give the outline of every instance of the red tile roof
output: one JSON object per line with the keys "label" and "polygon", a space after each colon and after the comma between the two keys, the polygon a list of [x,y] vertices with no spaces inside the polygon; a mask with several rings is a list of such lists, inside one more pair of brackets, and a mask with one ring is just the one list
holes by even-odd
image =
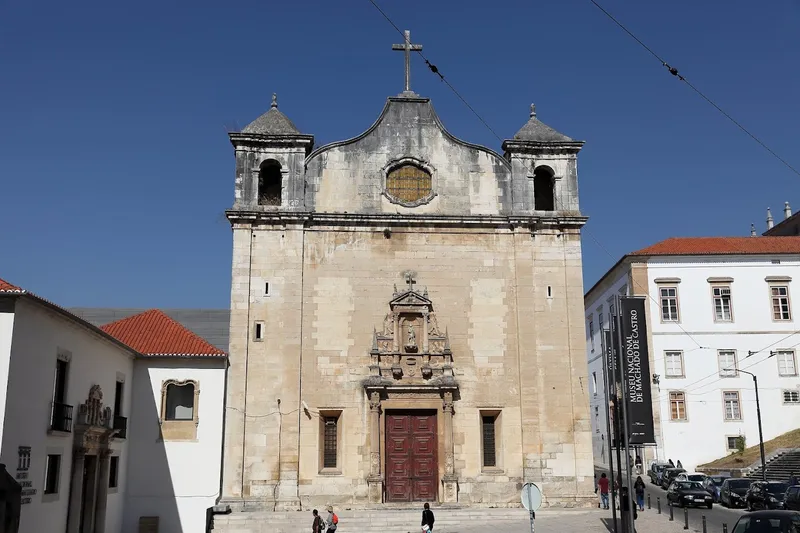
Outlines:
{"label": "red tile roof", "polygon": [[681,237],[667,239],[629,254],[631,256],[672,255],[709,255],[800,254],[800,237]]}
{"label": "red tile roof", "polygon": [[25,293],[24,289],[14,285],[0,278],[0,293],[6,293],[10,292],[15,293]]}
{"label": "red tile roof", "polygon": [[152,309],[139,314],[104,325],[101,329],[125,344],[142,354],[152,356],[193,356],[222,357],[226,356],[225,352],[218,349],[158,309]]}

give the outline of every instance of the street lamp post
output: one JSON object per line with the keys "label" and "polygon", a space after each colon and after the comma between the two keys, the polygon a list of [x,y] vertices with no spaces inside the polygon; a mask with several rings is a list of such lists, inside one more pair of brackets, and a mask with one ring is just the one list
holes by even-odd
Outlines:
{"label": "street lamp post", "polygon": [[766,474],[765,453],[763,437],[761,416],[760,407],[757,378],[755,374],[744,370],[737,370],[749,375],[753,378],[755,392],[757,412],[757,416],[759,435],[759,442],[762,473],[762,480],[766,482]]}

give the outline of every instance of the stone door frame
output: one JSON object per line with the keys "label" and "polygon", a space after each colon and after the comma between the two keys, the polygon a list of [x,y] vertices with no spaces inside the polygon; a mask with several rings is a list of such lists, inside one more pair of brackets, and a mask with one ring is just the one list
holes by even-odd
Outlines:
{"label": "stone door frame", "polygon": [[418,386],[391,386],[387,387],[366,387],[370,408],[368,423],[370,450],[370,472],[367,478],[369,490],[369,502],[378,504],[386,502],[385,472],[386,464],[386,430],[385,411],[435,411],[437,423],[437,479],[439,484],[437,488],[437,503],[458,503],[458,480],[454,470],[454,453],[453,430],[454,401],[457,397],[458,389],[454,387]]}

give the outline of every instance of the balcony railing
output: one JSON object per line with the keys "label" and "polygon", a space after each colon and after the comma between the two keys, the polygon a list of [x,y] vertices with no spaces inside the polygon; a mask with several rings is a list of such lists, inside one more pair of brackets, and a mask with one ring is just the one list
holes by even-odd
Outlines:
{"label": "balcony railing", "polygon": [[127,418],[122,416],[115,415],[113,421],[113,429],[116,430],[116,438],[126,439],[127,433]]}
{"label": "balcony railing", "polygon": [[50,425],[50,429],[55,431],[68,432],[72,432],[73,414],[73,406],[53,401]]}

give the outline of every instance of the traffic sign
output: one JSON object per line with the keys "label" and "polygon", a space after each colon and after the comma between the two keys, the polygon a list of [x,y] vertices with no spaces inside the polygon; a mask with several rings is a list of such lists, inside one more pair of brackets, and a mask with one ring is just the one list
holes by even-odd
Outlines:
{"label": "traffic sign", "polygon": [[521,500],[522,504],[526,510],[533,512],[537,511],[541,507],[542,499],[542,495],[541,491],[537,485],[533,483],[524,483],[521,493]]}

